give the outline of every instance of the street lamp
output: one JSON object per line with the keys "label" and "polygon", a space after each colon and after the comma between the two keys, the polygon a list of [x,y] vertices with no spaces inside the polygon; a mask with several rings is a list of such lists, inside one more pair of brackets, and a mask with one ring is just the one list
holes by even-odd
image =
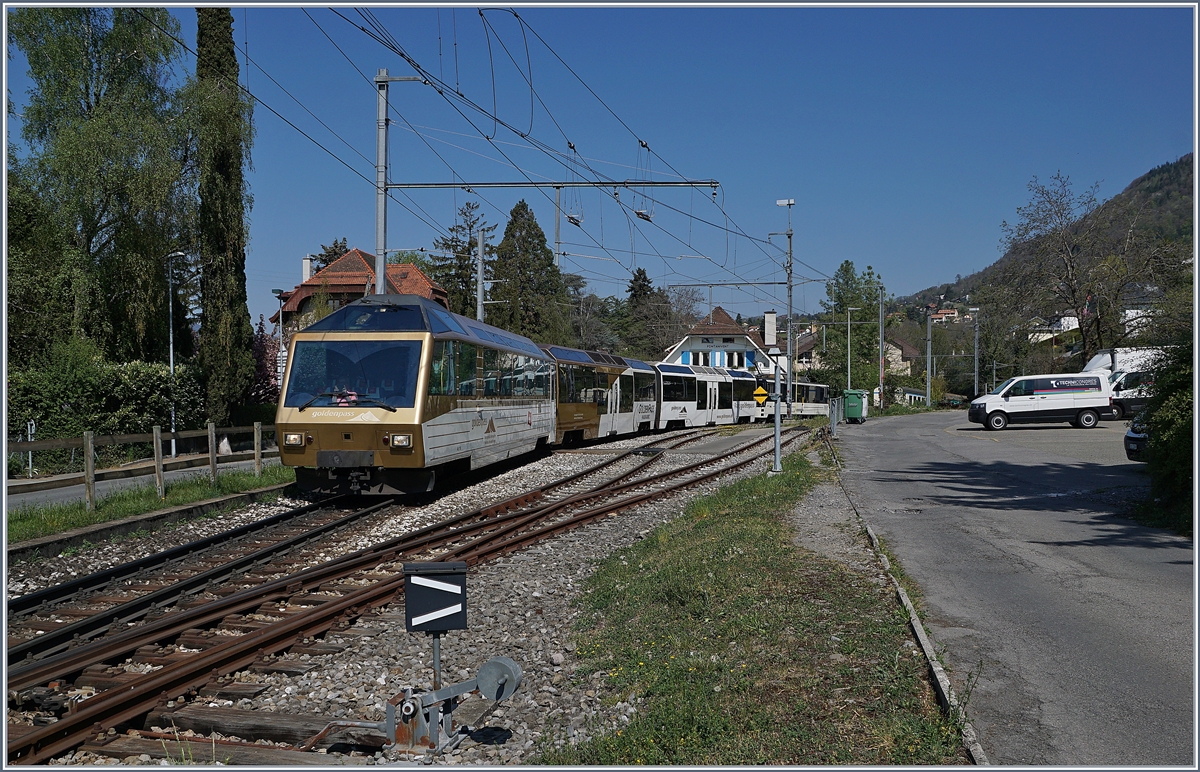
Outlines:
{"label": "street lamp", "polygon": [[279,340],[279,346],[277,350],[277,383],[280,389],[282,388],[283,367],[285,360],[285,355],[283,339],[282,294],[286,290],[278,288],[275,288],[270,291],[276,297],[279,304],[278,318]]}
{"label": "street lamp", "polygon": [[173,348],[173,306],[174,302],[173,285],[173,275],[171,264],[171,259],[186,257],[182,251],[175,251],[165,256],[169,291],[168,296],[169,320],[169,367],[171,383],[171,457],[176,458],[176,441],[174,437],[176,430],[175,391],[174,359]]}
{"label": "street lamp", "polygon": [[847,383],[846,390],[850,390],[851,380],[851,373],[850,366],[851,362],[850,323],[850,312],[857,310],[863,310],[859,307],[847,307]]}

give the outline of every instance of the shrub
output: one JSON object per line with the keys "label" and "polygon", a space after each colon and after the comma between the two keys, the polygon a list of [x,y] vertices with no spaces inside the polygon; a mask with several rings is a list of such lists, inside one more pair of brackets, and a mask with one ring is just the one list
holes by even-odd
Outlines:
{"label": "shrub", "polygon": [[1194,477],[1193,462],[1192,430],[1194,417],[1193,364],[1193,345],[1190,337],[1176,345],[1168,347],[1152,368],[1154,391],[1141,417],[1147,428],[1149,437],[1147,448],[1148,465],[1152,483],[1152,491],[1161,519],[1168,525],[1186,533],[1192,532],[1193,481]]}
{"label": "shrub", "polygon": [[[171,378],[168,364],[135,361],[121,364],[106,362],[94,343],[84,338],[73,338],[53,346],[46,356],[29,368],[8,371],[8,435],[24,440],[27,421],[36,421],[36,440],[74,438],[89,430],[99,434],[149,433],[156,424],[168,430],[171,424]],[[180,363],[175,369],[176,428],[180,430],[202,427],[206,422],[198,368]],[[82,456],[77,450],[35,452],[35,465],[46,473],[82,470]],[[104,447],[96,449],[102,463],[149,454],[149,445]]]}

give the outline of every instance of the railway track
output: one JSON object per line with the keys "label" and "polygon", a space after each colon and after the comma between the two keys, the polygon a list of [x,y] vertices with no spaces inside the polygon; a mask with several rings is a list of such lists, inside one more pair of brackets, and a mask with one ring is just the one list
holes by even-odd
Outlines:
{"label": "railway track", "polygon": [[[677,447],[712,435],[694,433],[651,448],[638,448],[530,492],[449,519],[253,587],[229,588],[227,594],[185,608],[177,606],[131,626],[17,664],[9,670],[9,700],[65,693],[61,685],[75,678],[76,694],[90,672],[92,683],[111,687],[84,700],[59,702],[65,712],[56,722],[10,737],[7,751],[9,763],[40,763],[76,747],[100,730],[124,725],[153,709],[164,698],[174,698],[250,666],[269,667],[274,656],[298,646],[313,648],[312,639],[334,628],[348,626],[357,616],[394,601],[404,588],[403,562],[426,560],[462,560],[472,565],[739,468],[770,451],[770,436],[731,451],[741,459],[723,464],[724,457],[707,458],[660,471],[649,467],[663,464],[665,445]],[[152,672],[130,673],[111,664],[129,657]]]}

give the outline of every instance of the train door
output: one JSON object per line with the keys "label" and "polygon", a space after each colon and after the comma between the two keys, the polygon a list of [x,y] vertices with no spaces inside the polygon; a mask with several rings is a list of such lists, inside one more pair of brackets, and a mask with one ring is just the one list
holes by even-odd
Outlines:
{"label": "train door", "polygon": [[715,382],[698,376],[696,380],[696,392],[697,396],[696,409],[691,425],[696,426],[714,425],[715,421],[715,414],[718,398]]}
{"label": "train door", "polygon": [[615,392],[612,404],[617,406],[615,429],[620,434],[629,434],[635,432],[637,428],[634,413],[634,406],[635,394],[634,377],[632,373],[627,373],[613,379]]}
{"label": "train door", "polygon": [[605,437],[616,433],[616,423],[618,403],[616,399],[618,377],[597,368],[596,373],[596,398],[599,416],[598,437]]}

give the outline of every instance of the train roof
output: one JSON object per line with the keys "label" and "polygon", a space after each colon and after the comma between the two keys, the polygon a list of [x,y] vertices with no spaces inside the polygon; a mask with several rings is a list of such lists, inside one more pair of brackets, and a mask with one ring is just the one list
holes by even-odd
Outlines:
{"label": "train roof", "polygon": [[697,374],[718,375],[728,375],[734,378],[754,379],[753,375],[745,371],[700,365],[683,365],[660,363],[655,366],[662,373],[693,375]]}
{"label": "train roof", "polygon": [[450,312],[440,305],[422,296],[389,294],[385,295],[369,295],[345,305],[300,331],[302,332],[429,332],[439,337],[457,338],[514,351],[539,358],[546,357],[538,345],[526,337]]}
{"label": "train roof", "polygon": [[540,348],[558,361],[602,364],[653,372],[654,368],[649,364],[641,360],[598,352],[553,345],[544,345]]}

